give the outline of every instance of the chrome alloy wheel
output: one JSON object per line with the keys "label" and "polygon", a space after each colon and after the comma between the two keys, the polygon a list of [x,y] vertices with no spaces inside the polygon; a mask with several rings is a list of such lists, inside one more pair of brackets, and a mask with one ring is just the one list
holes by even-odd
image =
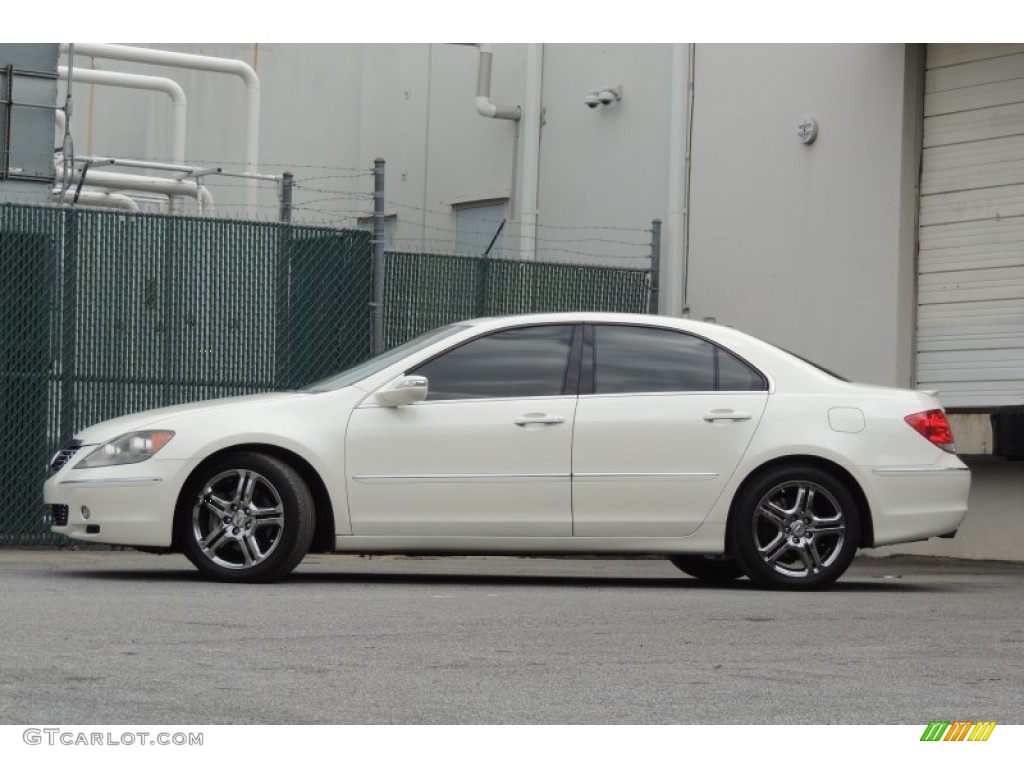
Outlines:
{"label": "chrome alloy wheel", "polygon": [[817,483],[805,480],[778,483],[762,496],[751,519],[753,540],[756,551],[765,564],[776,572],[790,578],[807,578],[823,573],[833,565],[843,552],[847,534],[847,522],[842,506],[831,492]]}
{"label": "chrome alloy wheel", "polygon": [[206,483],[192,511],[191,531],[201,553],[216,565],[231,569],[249,569],[265,561],[280,544],[285,526],[284,506],[277,489],[267,477],[251,469],[231,469],[217,474]]}

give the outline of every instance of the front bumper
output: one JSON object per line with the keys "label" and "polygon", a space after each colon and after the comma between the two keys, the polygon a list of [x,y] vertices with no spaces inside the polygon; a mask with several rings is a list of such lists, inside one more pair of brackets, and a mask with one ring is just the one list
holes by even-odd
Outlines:
{"label": "front bumper", "polygon": [[174,512],[180,487],[179,479],[186,475],[185,461],[162,461],[155,458],[138,464],[79,470],[63,468],[44,484],[44,500],[46,504],[66,506],[67,521],[65,525],[53,524],[50,530],[76,540],[135,546],[171,546]]}

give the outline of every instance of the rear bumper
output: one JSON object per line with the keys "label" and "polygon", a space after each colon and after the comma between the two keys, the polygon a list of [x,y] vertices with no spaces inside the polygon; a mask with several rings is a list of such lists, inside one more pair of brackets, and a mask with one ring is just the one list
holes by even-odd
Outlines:
{"label": "rear bumper", "polygon": [[955,464],[919,466],[875,467],[870,469],[871,503],[873,515],[874,546],[911,542],[954,533],[966,517],[971,476],[969,470],[958,459]]}

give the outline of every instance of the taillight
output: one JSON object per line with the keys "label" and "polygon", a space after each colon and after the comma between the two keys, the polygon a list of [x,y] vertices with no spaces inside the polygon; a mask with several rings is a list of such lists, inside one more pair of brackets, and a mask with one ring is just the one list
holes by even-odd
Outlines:
{"label": "taillight", "polygon": [[945,413],[940,409],[934,409],[909,415],[904,418],[906,422],[925,438],[938,447],[948,452],[955,453],[955,447],[952,430]]}

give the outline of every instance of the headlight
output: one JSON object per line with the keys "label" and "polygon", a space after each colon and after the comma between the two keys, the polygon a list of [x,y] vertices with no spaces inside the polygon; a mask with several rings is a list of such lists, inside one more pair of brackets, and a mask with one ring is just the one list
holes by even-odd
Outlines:
{"label": "headlight", "polygon": [[75,468],[93,468],[143,462],[159,452],[171,439],[175,433],[171,431],[161,430],[148,430],[128,433],[101,444],[77,464]]}

